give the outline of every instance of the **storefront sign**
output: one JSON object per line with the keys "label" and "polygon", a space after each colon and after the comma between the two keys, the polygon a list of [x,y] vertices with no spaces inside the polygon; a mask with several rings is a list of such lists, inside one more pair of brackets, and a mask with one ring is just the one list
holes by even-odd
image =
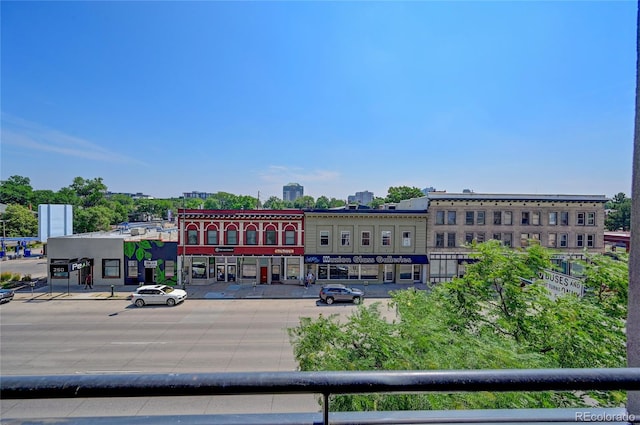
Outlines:
{"label": "storefront sign", "polygon": [[70,269],[70,271],[74,271],[79,270],[83,268],[89,267],[91,266],[91,262],[87,259],[88,260],[82,260],[77,262],[69,263]]}
{"label": "storefront sign", "polygon": [[157,267],[157,260],[145,260],[144,263],[144,267],[147,268],[153,268]]}
{"label": "storefront sign", "polygon": [[214,251],[217,252],[234,252],[234,248],[232,247],[216,247]]}
{"label": "storefront sign", "polygon": [[306,255],[303,260],[307,264],[428,264],[428,257],[425,255]]}
{"label": "storefront sign", "polygon": [[289,249],[277,248],[279,249],[275,249],[274,252],[276,254],[293,254],[295,253],[294,249]]}

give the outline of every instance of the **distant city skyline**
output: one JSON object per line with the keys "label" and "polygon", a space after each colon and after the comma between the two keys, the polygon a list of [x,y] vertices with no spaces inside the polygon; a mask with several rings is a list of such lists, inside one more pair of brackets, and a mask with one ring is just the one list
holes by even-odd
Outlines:
{"label": "distant city skyline", "polygon": [[305,195],[341,199],[365,190],[384,198],[389,187],[406,186],[460,192],[465,189],[486,193],[630,195],[635,97],[637,2],[3,2],[0,18],[2,89],[0,93],[1,180],[16,174],[30,178],[33,188],[55,190],[71,185],[74,177],[101,178],[111,192],[141,192],[157,198],[168,198],[195,191],[281,198],[283,185],[294,181],[305,187]]}

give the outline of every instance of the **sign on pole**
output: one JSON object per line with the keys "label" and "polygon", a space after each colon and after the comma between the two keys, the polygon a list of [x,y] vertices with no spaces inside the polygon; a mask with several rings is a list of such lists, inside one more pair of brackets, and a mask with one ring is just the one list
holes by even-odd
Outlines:
{"label": "sign on pole", "polygon": [[581,298],[584,294],[584,286],[581,280],[577,278],[561,273],[545,269],[539,273],[539,277],[544,283],[546,287],[554,298],[568,294],[576,295]]}

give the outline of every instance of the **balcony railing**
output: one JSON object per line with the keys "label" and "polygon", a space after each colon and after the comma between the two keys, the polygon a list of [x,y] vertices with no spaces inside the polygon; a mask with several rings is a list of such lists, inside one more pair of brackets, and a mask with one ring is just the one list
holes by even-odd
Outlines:
{"label": "balcony railing", "polygon": [[[7,375],[0,377],[0,393],[2,399],[39,399],[125,397],[172,397],[273,394],[317,394],[323,397],[322,413],[288,413],[228,415],[192,415],[188,412],[178,417],[109,417],[109,423],[129,423],[234,424],[429,424],[565,423],[588,422],[627,424],[637,419],[623,408],[533,409],[375,412],[330,412],[330,396],[340,394],[434,392],[521,391],[640,390],[640,368],[621,368],[617,369],[551,369],[435,371],[327,372],[293,372],[170,374],[68,375],[16,376]],[[40,423],[88,423],[99,419],[51,418]]]}

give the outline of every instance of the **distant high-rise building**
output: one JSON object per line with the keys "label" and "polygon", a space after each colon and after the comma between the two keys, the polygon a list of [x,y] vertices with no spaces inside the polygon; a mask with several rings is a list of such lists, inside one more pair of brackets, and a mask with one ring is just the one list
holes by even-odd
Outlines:
{"label": "distant high-rise building", "polygon": [[348,198],[348,204],[357,203],[361,205],[368,205],[372,202],[374,198],[374,194],[373,193],[368,191],[363,191],[365,192],[356,192],[355,195],[349,195]]}
{"label": "distant high-rise building", "polygon": [[283,201],[294,201],[304,195],[304,187],[297,183],[290,183],[287,185],[283,186]]}
{"label": "distant high-rise building", "polygon": [[426,195],[430,192],[434,192],[437,190],[433,187],[429,187],[421,190],[422,193]]}

